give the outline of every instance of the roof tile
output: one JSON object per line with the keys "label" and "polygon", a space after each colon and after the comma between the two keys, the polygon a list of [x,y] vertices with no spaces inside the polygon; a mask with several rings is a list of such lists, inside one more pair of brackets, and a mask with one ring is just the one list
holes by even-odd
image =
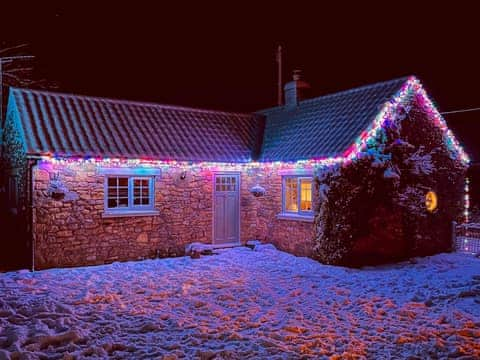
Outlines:
{"label": "roof tile", "polygon": [[12,88],[12,94],[20,114],[20,121],[26,136],[27,153],[32,154],[52,154],[74,156],[91,156],[131,158],[146,157],[187,161],[211,161],[246,162],[255,157],[256,145],[263,126],[261,115],[223,112],[127,101],[116,100],[24,89]]}
{"label": "roof tile", "polygon": [[369,126],[384,103],[397,93],[407,78],[402,78],[366,86],[302,101],[295,107],[282,106],[259,111],[258,113],[266,116],[262,150],[259,161],[289,161],[336,156],[341,155],[354,141],[364,129]]}
{"label": "roof tile", "polygon": [[11,92],[20,114],[20,120],[25,133],[27,151],[31,154],[46,154],[134,158],[143,157],[192,161],[243,162],[252,160],[267,161],[292,161],[341,155],[373,120],[383,104],[397,92],[407,79],[403,78],[366,86],[302,101],[295,107],[282,106],[260,111],[255,114],[233,113],[137,102],[125,101],[24,89],[12,88]]}

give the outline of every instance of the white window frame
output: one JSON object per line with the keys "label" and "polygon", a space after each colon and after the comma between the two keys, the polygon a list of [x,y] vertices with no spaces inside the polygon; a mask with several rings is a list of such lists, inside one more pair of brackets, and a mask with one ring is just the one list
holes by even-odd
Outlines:
{"label": "white window frame", "polygon": [[[103,217],[132,216],[137,216],[156,215],[159,213],[155,206],[155,180],[157,175],[160,175],[160,170],[156,169],[116,169],[101,169],[97,172],[104,175],[104,210]],[[108,207],[108,178],[128,178],[128,206],[119,208],[112,208]],[[143,180],[148,179],[149,197],[149,205],[134,205],[134,180],[139,179]]]}
{"label": "white window frame", "polygon": [[[290,174],[286,175],[282,175],[282,212],[276,217],[280,219],[294,220],[313,221],[314,214],[313,207],[313,176],[309,174]],[[297,211],[286,210],[286,183],[287,179],[297,179]],[[312,199],[312,210],[306,211],[301,210],[301,180],[307,180],[311,183]]]}

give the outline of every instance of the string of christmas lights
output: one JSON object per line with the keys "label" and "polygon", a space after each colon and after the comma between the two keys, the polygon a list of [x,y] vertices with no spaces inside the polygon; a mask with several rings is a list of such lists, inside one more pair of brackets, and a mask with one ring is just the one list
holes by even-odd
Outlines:
{"label": "string of christmas lights", "polygon": [[418,79],[412,76],[406,82],[395,96],[388,102],[384,106],[368,129],[361,134],[352,145],[344,153],[344,157],[346,161],[353,160],[357,158],[360,153],[364,150],[369,142],[377,138],[378,132],[393,120],[399,105],[403,105],[411,94],[416,94],[422,104],[437,126],[442,130],[445,143],[450,151],[454,154],[465,164],[469,164],[470,160],[468,156],[463,149],[453,134],[429,97]]}
{"label": "string of christmas lights", "polygon": [[342,156],[314,159],[301,160],[293,162],[276,161],[272,162],[260,162],[252,161],[247,163],[203,162],[145,159],[97,158],[68,157],[59,155],[49,156],[42,156],[42,160],[55,163],[63,164],[72,162],[93,163],[105,166],[149,166],[165,168],[171,166],[178,166],[193,169],[209,169],[213,172],[217,169],[274,168],[310,168],[330,166],[338,164],[348,164],[357,159],[366,148],[376,140],[381,130],[389,126],[395,117],[398,107],[406,103],[410,95],[416,94],[418,98],[437,126],[442,130],[445,143],[449,150],[466,165],[471,161],[447,126],[445,121],[429,98],[418,79],[412,76],[405,83],[399,91],[390,101],[386,102],[370,126],[364,131],[360,135],[348,149],[344,152]]}
{"label": "string of christmas lights", "polygon": [[470,202],[469,187],[470,181],[468,177],[465,179],[464,194],[464,219],[465,223],[468,223],[469,221],[469,214]]}

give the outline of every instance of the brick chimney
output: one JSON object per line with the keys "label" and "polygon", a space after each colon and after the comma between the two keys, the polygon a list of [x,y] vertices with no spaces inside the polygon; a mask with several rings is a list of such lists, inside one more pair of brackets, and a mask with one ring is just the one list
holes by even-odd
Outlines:
{"label": "brick chimney", "polygon": [[284,89],[285,106],[294,106],[298,105],[298,102],[306,98],[309,90],[311,86],[306,82],[302,80],[301,70],[293,70],[293,80],[285,84]]}

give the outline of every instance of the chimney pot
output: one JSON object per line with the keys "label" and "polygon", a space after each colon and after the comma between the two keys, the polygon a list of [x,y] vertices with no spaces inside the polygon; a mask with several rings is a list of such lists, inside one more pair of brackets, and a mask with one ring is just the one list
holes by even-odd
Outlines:
{"label": "chimney pot", "polygon": [[302,80],[301,70],[297,69],[293,71],[293,80],[284,85],[284,90],[285,106],[294,106],[298,105],[298,102],[306,98],[306,96],[311,86],[306,82]]}

